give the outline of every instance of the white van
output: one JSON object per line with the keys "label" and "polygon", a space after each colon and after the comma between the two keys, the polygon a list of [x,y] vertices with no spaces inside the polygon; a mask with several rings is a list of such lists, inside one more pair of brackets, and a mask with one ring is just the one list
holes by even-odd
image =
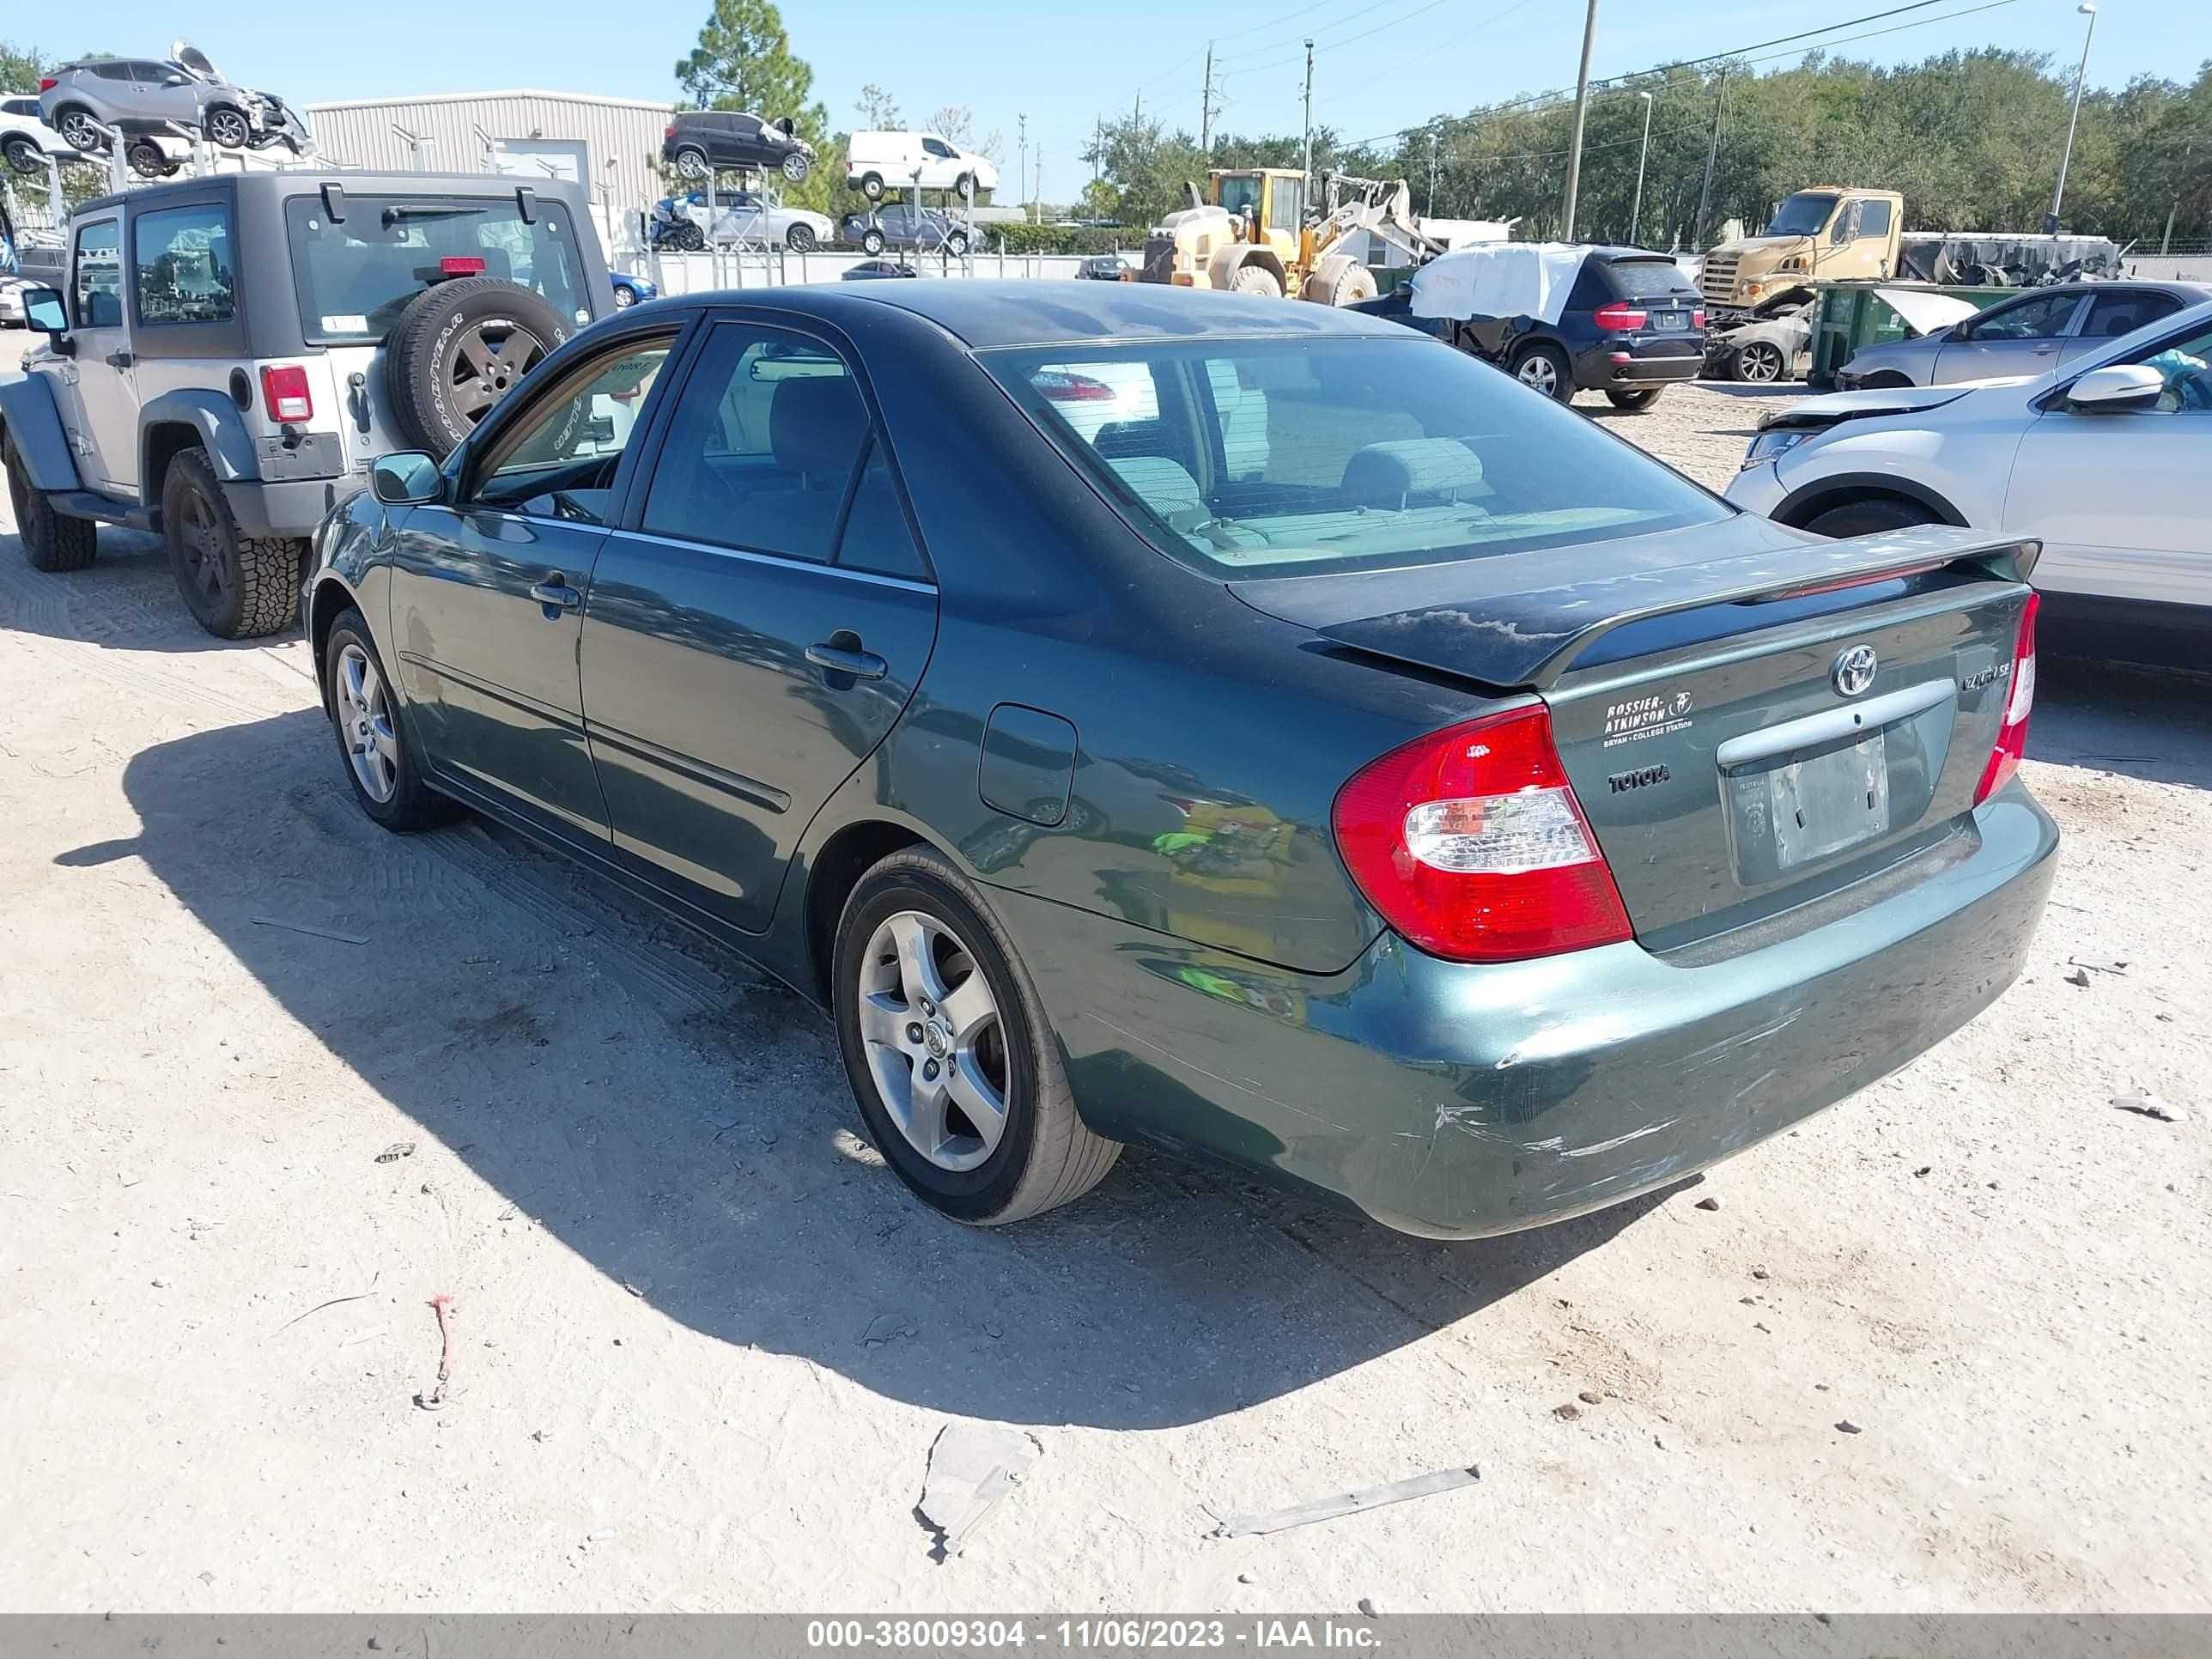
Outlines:
{"label": "white van", "polygon": [[962,149],[934,134],[918,131],[868,131],[853,133],[848,145],[848,184],[872,201],[880,200],[887,190],[918,189],[950,191],[964,197],[995,190],[1000,180],[995,165],[988,157]]}

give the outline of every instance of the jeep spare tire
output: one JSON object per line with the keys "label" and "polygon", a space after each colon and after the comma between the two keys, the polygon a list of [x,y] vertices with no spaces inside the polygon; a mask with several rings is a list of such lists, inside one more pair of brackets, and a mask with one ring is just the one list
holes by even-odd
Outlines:
{"label": "jeep spare tire", "polygon": [[385,354],[387,407],[400,436],[441,459],[470,434],[498,400],[574,331],[546,299],[517,283],[494,277],[465,277],[436,283],[408,304],[386,337]]}

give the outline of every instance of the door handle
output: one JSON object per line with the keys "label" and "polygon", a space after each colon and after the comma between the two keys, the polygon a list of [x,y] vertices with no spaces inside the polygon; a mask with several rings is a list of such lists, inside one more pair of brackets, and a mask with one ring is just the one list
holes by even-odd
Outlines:
{"label": "door handle", "polygon": [[131,368],[136,361],[134,356],[129,349],[120,349],[106,355],[104,362],[112,368],[120,369]]}
{"label": "door handle", "polygon": [[847,675],[856,680],[873,680],[886,678],[890,667],[883,657],[857,647],[857,636],[842,633],[838,638],[855,640],[854,647],[848,647],[832,641],[811,644],[805,650],[805,658],[810,664],[826,672]]}
{"label": "door handle", "polygon": [[546,580],[534,585],[529,589],[530,596],[542,605],[547,620],[556,620],[561,613],[579,609],[582,598],[580,592],[566,584],[563,572],[551,572]]}

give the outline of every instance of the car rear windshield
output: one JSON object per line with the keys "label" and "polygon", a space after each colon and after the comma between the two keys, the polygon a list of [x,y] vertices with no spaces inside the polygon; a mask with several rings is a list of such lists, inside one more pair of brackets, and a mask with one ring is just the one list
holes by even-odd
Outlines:
{"label": "car rear windshield", "polygon": [[1679,295],[1693,298],[1698,292],[1670,258],[1609,261],[1607,267],[1615,294],[1623,300],[1651,300]]}
{"label": "car rear windshield", "polygon": [[348,196],[343,221],[332,222],[320,197],[293,198],[285,208],[304,337],[313,344],[381,341],[406,305],[431,284],[451,276],[479,274],[511,280],[535,291],[579,325],[592,320],[582,263],[566,208],[540,198],[528,222],[513,196],[486,199]]}
{"label": "car rear windshield", "polygon": [[1672,471],[1579,416],[1454,349],[1407,333],[1404,338],[1234,339],[1092,347],[1028,348],[980,354],[999,382],[1157,547],[1217,577],[1311,574],[1447,562],[1626,537],[1723,520],[1731,510]]}

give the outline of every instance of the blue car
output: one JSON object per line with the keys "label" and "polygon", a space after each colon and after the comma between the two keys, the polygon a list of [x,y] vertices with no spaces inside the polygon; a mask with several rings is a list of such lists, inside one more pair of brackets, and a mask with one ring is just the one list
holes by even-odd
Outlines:
{"label": "blue car", "polygon": [[629,308],[647,301],[658,297],[658,286],[646,278],[620,272],[611,272],[609,279],[613,290],[614,303],[617,308]]}

